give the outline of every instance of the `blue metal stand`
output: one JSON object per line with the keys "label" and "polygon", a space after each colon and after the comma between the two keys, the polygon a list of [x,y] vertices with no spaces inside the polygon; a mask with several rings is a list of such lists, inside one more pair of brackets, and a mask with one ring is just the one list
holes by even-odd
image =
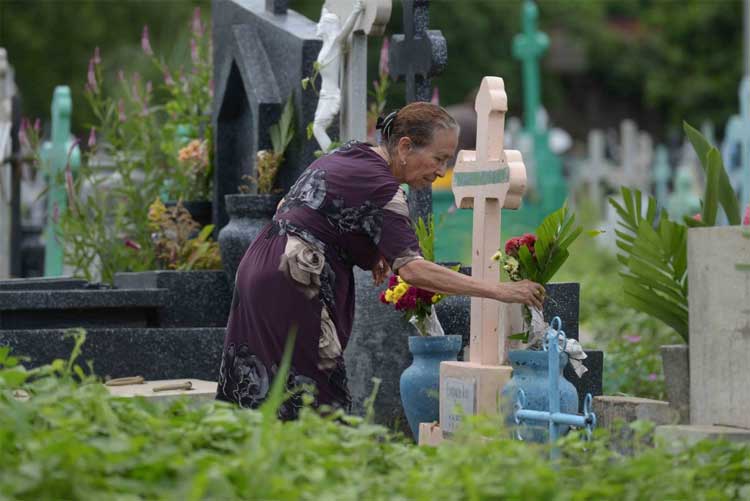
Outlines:
{"label": "blue metal stand", "polygon": [[560,371],[559,364],[559,353],[560,339],[565,347],[567,339],[561,328],[561,321],[559,317],[554,317],[547,331],[543,347],[549,356],[548,387],[549,411],[540,411],[525,409],[526,397],[523,390],[519,390],[516,398],[515,409],[516,436],[519,440],[523,440],[520,429],[524,421],[538,421],[547,422],[549,426],[549,440],[553,445],[550,456],[554,459],[559,456],[559,450],[554,444],[558,437],[558,425],[567,425],[586,429],[589,439],[593,429],[596,425],[596,415],[591,411],[592,399],[591,394],[587,394],[584,401],[584,415],[560,413],[560,394],[558,380]]}

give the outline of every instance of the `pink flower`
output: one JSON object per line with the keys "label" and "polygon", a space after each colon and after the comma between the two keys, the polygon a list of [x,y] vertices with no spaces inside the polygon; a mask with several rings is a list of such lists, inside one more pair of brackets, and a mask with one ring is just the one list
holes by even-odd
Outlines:
{"label": "pink flower", "polygon": [[702,217],[700,213],[696,213],[696,214],[692,216],[692,219],[696,221],[702,221]]}
{"label": "pink flower", "polygon": [[146,86],[145,93],[146,91],[146,96],[150,95],[153,89],[152,83],[149,79],[149,81],[147,81]]}
{"label": "pink flower", "polygon": [[201,19],[201,14],[200,7],[196,7],[193,14],[192,25],[192,31],[193,35],[199,38],[203,36],[204,31],[203,26]]}
{"label": "pink flower", "polygon": [[398,279],[397,275],[391,275],[389,279],[389,282],[388,287],[391,288],[396,286],[397,284],[398,286]]}
{"label": "pink flower", "polygon": [[385,291],[381,292],[379,299],[380,298],[381,303],[386,304],[388,303],[385,297]]}
{"label": "pink flower", "polygon": [[164,83],[169,86],[174,85],[174,80],[173,80],[171,75],[167,69],[165,69],[164,72]]}
{"label": "pink flower", "polygon": [[637,335],[628,335],[630,336],[625,336],[625,338],[629,343],[633,343],[633,344],[637,343],[641,341],[641,336]]}
{"label": "pink flower", "polygon": [[94,59],[92,58],[89,63],[87,75],[87,84],[90,91],[97,94],[98,88],[96,77]]}
{"label": "pink flower", "polygon": [[382,76],[389,76],[389,39],[387,36],[383,38],[383,42],[381,47],[379,63],[379,74]]}
{"label": "pink flower", "polygon": [[24,117],[21,122],[18,135],[20,143],[25,146],[29,145],[28,137],[27,136],[26,131],[30,126],[29,120]]}
{"label": "pink flower", "polygon": [[95,65],[101,64],[100,50],[98,46],[95,48],[93,59]]}
{"label": "pink flower", "polygon": [[124,241],[124,245],[127,247],[131,248],[138,251],[141,250],[141,245],[134,241],[130,239],[126,238]]}
{"label": "pink flower", "polygon": [[198,64],[200,60],[200,58],[197,43],[195,39],[191,38],[190,42],[191,50],[191,59],[193,63],[194,64]]}
{"label": "pink flower", "polygon": [[746,208],[744,213],[743,224],[744,225],[750,225],[750,203],[749,203]]}
{"label": "pink flower", "polygon": [[96,134],[95,127],[91,127],[90,133],[87,144],[89,148],[91,148],[95,147],[96,143]]}
{"label": "pink flower", "polygon": [[144,53],[148,56],[153,56],[153,51],[150,44],[148,26],[145,24],[142,33],[141,42],[141,46]]}
{"label": "pink flower", "polygon": [[647,376],[649,381],[656,381],[658,378],[657,374],[653,373],[651,373]]}
{"label": "pink flower", "polygon": [[34,123],[33,130],[38,134],[40,131],[41,127],[41,123],[39,118],[37,118]]}
{"label": "pink flower", "polygon": [[122,97],[118,102],[118,118],[120,122],[125,122],[127,118],[126,117],[123,98],[122,100]]}
{"label": "pink flower", "polygon": [[433,90],[432,98],[431,99],[431,103],[435,105],[439,105],[439,91],[438,87],[434,87]]}

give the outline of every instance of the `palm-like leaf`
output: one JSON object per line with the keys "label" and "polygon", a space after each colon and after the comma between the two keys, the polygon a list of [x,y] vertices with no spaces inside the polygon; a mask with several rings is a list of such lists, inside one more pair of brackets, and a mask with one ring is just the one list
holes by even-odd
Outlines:
{"label": "palm-like leaf", "polygon": [[641,192],[622,187],[623,204],[610,198],[610,203],[619,214],[621,230],[617,230],[618,259],[624,266],[623,276],[625,301],[631,307],[658,319],[675,330],[687,341],[689,332],[688,323],[687,294],[687,228],[683,225],[669,220],[665,211],[657,214],[655,198],[649,197],[644,217]]}

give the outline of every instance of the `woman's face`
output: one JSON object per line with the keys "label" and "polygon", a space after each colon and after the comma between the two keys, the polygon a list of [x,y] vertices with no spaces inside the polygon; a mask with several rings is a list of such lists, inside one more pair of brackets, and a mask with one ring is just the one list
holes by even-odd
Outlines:
{"label": "woman's face", "polygon": [[416,148],[412,146],[411,150],[407,150],[402,157],[406,162],[402,171],[402,178],[410,187],[420,189],[430,186],[436,178],[444,176],[451,161],[454,157],[458,142],[458,132],[453,129],[438,129],[434,134],[432,143],[422,148]]}

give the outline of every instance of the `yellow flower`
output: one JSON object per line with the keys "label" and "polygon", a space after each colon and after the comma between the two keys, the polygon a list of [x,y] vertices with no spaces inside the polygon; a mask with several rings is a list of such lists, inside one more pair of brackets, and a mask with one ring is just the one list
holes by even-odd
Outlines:
{"label": "yellow flower", "polygon": [[388,303],[392,303],[393,301],[393,292],[391,289],[387,289],[385,292],[385,299]]}
{"label": "yellow flower", "polygon": [[502,252],[499,250],[492,256],[492,260],[497,261],[501,260],[502,256]]}
{"label": "yellow flower", "polygon": [[432,304],[436,304],[438,302],[442,299],[442,295],[440,294],[434,294],[431,299]]}
{"label": "yellow flower", "polygon": [[407,291],[409,287],[406,283],[400,283],[400,284],[396,286],[393,290],[393,296],[394,302],[397,302]]}
{"label": "yellow flower", "polygon": [[149,207],[148,214],[148,219],[151,224],[158,226],[165,216],[167,211],[165,206],[158,197],[156,198]]}
{"label": "yellow flower", "polygon": [[403,279],[398,275],[396,277],[399,284],[404,283],[405,283]]}

